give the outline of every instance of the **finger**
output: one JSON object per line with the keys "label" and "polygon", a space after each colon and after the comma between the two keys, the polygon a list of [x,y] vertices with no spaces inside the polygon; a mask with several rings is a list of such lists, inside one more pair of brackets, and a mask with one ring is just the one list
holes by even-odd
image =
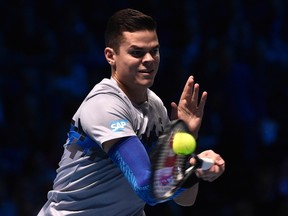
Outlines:
{"label": "finger", "polygon": [[215,164],[218,164],[216,165],[221,166],[225,164],[225,162],[220,156],[219,154],[215,159],[214,162],[215,160]]}
{"label": "finger", "polygon": [[214,165],[213,170],[214,177],[215,176],[217,176],[218,177],[224,173],[225,167],[223,166]]}
{"label": "finger", "polygon": [[211,176],[206,176],[202,178],[203,180],[211,182],[218,178],[218,176],[213,176],[215,175]]}
{"label": "finger", "polygon": [[206,173],[202,175],[201,178],[206,181],[211,181],[217,178],[219,176],[214,174],[208,173]]}
{"label": "finger", "polygon": [[223,172],[220,167],[216,166],[212,166],[210,170],[205,172],[205,170],[201,176],[202,179],[206,181],[213,181],[219,177]]}
{"label": "finger", "polygon": [[202,114],[203,116],[205,105],[207,100],[208,94],[205,90],[202,94],[198,108],[198,109]]}
{"label": "finger", "polygon": [[195,157],[191,157],[189,163],[191,164],[189,165],[193,165],[192,166],[196,164],[196,160]]}
{"label": "finger", "polygon": [[193,92],[192,95],[192,101],[191,99],[192,105],[193,103],[195,107],[198,107],[198,99],[199,89],[199,85],[197,82],[194,86],[193,90],[191,91]]}
{"label": "finger", "polygon": [[184,87],[183,91],[181,95],[180,100],[186,100],[190,101],[192,97],[193,93],[194,78],[195,77],[191,76],[187,79],[187,81]]}

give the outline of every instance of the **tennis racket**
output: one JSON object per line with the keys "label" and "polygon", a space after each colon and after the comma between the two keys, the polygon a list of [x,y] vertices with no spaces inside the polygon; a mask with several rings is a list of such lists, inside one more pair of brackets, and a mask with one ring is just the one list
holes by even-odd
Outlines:
{"label": "tennis racket", "polygon": [[[200,168],[206,170],[210,168],[214,163],[210,158],[201,159],[194,154],[188,155],[180,154],[176,154],[173,150],[173,138],[176,132],[183,132],[190,133],[185,123],[181,120],[173,120],[171,124],[166,127],[163,133],[159,138],[157,147],[151,156],[152,170],[152,184],[153,192],[156,198],[160,200],[163,200],[168,198],[175,194],[175,193],[195,171],[196,169]],[[192,166],[188,163],[191,157],[195,158],[196,163]]]}

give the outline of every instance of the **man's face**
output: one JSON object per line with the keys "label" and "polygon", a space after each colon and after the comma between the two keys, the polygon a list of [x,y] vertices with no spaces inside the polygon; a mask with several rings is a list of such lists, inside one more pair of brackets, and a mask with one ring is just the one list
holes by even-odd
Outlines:
{"label": "man's face", "polygon": [[153,84],[156,73],[157,73],[160,61],[159,44],[157,34],[155,31],[145,31],[129,32],[124,32],[122,41],[119,48],[119,52],[115,56],[115,69],[113,74],[112,74],[114,78],[124,86],[127,90],[132,91],[130,90],[145,89],[151,87]]}

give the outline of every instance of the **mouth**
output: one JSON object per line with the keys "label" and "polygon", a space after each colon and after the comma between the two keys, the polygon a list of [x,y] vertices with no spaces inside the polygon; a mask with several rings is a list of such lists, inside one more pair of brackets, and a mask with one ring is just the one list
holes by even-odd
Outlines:
{"label": "mouth", "polygon": [[150,74],[154,72],[154,70],[139,70],[140,73],[143,73]]}

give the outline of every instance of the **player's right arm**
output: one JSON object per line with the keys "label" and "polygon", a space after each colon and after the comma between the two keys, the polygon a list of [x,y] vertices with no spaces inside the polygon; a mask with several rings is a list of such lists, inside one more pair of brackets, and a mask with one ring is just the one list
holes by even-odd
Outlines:
{"label": "player's right arm", "polygon": [[[190,180],[193,186],[190,187],[179,195],[179,196],[174,198],[174,201],[178,204],[184,206],[192,206],[195,202],[197,196],[199,184],[197,181],[197,179],[211,182],[215,180],[222,175],[225,170],[225,162],[220,155],[216,153],[212,150],[207,150],[202,152],[197,156],[200,158],[208,158],[213,160],[214,161],[214,165],[209,169],[205,170],[200,169],[196,170],[195,174]],[[190,164],[194,166],[194,160],[192,157],[190,160]]]}
{"label": "player's right arm", "polygon": [[184,191],[178,196],[174,198],[174,200],[178,205],[185,206],[191,206],[195,203],[198,192],[199,183],[196,183],[191,187]]}
{"label": "player's right arm", "polygon": [[149,205],[154,205],[158,203],[157,198],[156,200],[151,191],[150,176],[151,178],[151,165],[149,157],[143,145],[137,136],[131,136],[118,139],[111,140],[106,142],[102,145],[104,149],[107,153],[111,159],[122,172],[127,179],[133,189],[139,197]]}

